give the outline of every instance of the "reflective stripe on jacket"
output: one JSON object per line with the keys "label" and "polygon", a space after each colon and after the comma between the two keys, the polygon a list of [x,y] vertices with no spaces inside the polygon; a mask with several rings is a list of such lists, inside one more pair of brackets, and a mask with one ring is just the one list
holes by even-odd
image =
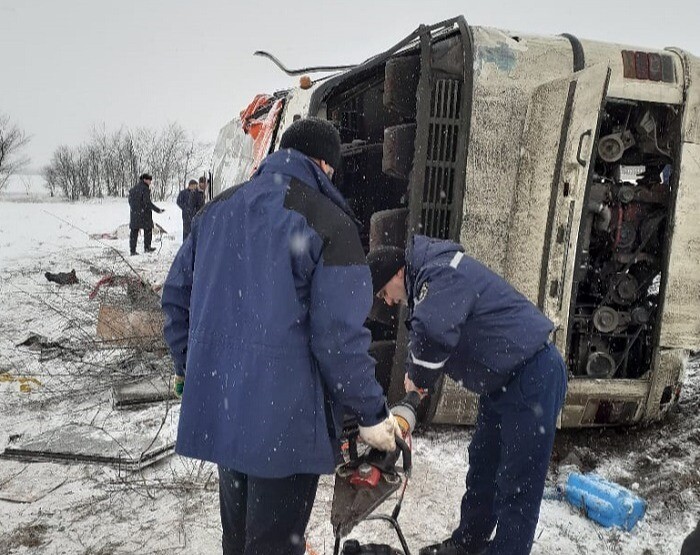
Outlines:
{"label": "reflective stripe on jacket", "polygon": [[407,362],[409,375],[418,386],[430,387],[442,371],[471,390],[479,394],[491,392],[505,384],[517,369],[537,353],[548,340],[553,324],[527,299],[502,278],[463,252],[461,245],[450,241],[439,240],[417,235],[411,241],[406,254],[406,283],[409,300],[409,358]]}

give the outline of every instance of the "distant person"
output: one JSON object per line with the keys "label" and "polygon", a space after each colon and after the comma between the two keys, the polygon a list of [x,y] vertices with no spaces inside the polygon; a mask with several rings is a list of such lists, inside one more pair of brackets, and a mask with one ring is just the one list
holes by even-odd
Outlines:
{"label": "distant person", "polygon": [[145,173],[140,176],[139,181],[129,192],[130,220],[130,253],[132,256],[138,254],[136,250],[139,230],[143,229],[144,233],[144,252],[150,252],[157,250],[151,247],[153,224],[152,211],[161,213],[165,211],[153,204],[151,200],[150,186],[153,178],[150,174]]}
{"label": "distant person", "polygon": [[183,230],[183,242],[185,241],[190,232],[193,213],[190,206],[190,200],[197,187],[198,183],[195,179],[191,179],[188,184],[188,188],[181,190],[176,200],[177,206],[182,210]]}
{"label": "distant person", "polygon": [[201,209],[205,204],[205,193],[207,186],[207,182],[206,177],[202,176],[199,179],[198,187],[194,189],[194,190],[190,197],[190,210],[193,218]]}

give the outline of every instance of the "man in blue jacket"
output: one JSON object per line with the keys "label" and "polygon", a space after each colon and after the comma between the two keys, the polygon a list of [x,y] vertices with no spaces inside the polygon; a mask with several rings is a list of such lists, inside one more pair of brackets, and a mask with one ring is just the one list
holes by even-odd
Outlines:
{"label": "man in blue jacket", "polygon": [[320,474],[334,473],[338,439],[345,408],[357,415],[361,437],[371,446],[387,451],[395,450],[396,421],[387,409],[385,398],[374,376],[375,361],[368,355],[371,334],[363,325],[372,304],[371,278],[352,212],[330,179],[341,160],[339,134],[328,121],[311,118],[294,122],[281,137],[280,150],[268,156],[251,180],[223,192],[203,208],[193,221],[191,233],[178,252],[163,288],[162,304],[166,317],[164,332],[175,364],[176,381],[183,390],[176,450],[179,454],[216,463],[219,469],[223,552],[227,555],[301,555],[305,551],[304,537]]}
{"label": "man in blue jacket", "polygon": [[[521,555],[530,554],[554,438],[557,417],[564,400],[567,380],[565,365],[558,351],[548,340],[553,325],[538,309],[504,280],[474,259],[464,254],[462,247],[452,242],[415,235],[406,250],[385,246],[368,255],[375,293],[388,304],[405,303],[409,309],[409,350],[405,383],[407,391],[418,390],[430,394],[442,372],[480,396],[479,413],[469,452],[467,490],[462,500],[460,524],[448,540],[421,549],[420,555],[464,555],[468,554]],[[497,534],[489,544],[494,527]]]}

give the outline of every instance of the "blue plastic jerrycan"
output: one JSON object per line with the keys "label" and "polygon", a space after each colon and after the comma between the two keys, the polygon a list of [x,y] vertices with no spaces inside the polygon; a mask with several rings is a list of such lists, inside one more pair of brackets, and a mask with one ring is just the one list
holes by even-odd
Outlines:
{"label": "blue plastic jerrycan", "polygon": [[599,476],[591,474],[585,475],[577,473],[571,473],[568,477],[564,493],[569,503],[582,510],[589,518],[606,527],[617,526],[629,532],[645,514],[646,502],[629,490],[621,486],[606,480]]}

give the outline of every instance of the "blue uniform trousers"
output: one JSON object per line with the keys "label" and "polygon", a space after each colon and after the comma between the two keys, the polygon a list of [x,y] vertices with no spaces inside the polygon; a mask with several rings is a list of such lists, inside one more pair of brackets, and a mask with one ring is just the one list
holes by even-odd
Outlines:
{"label": "blue uniform trousers", "polygon": [[[539,351],[501,390],[480,396],[480,407],[475,432],[469,448],[469,468],[466,481],[467,489],[462,501],[460,526],[453,532],[453,539],[466,547],[469,552],[481,552],[488,544],[487,555],[526,555],[530,553],[538,518],[550,458],[553,446],[557,417],[565,397],[567,378],[565,365],[557,349],[551,344]],[[495,526],[496,534],[492,542],[487,544]]]}
{"label": "blue uniform trousers", "polygon": [[219,466],[219,479],[220,509],[223,534],[222,539],[223,555],[302,555],[306,552],[304,535],[316,494],[319,476],[308,474],[297,474],[282,478],[267,479],[255,477]]}

